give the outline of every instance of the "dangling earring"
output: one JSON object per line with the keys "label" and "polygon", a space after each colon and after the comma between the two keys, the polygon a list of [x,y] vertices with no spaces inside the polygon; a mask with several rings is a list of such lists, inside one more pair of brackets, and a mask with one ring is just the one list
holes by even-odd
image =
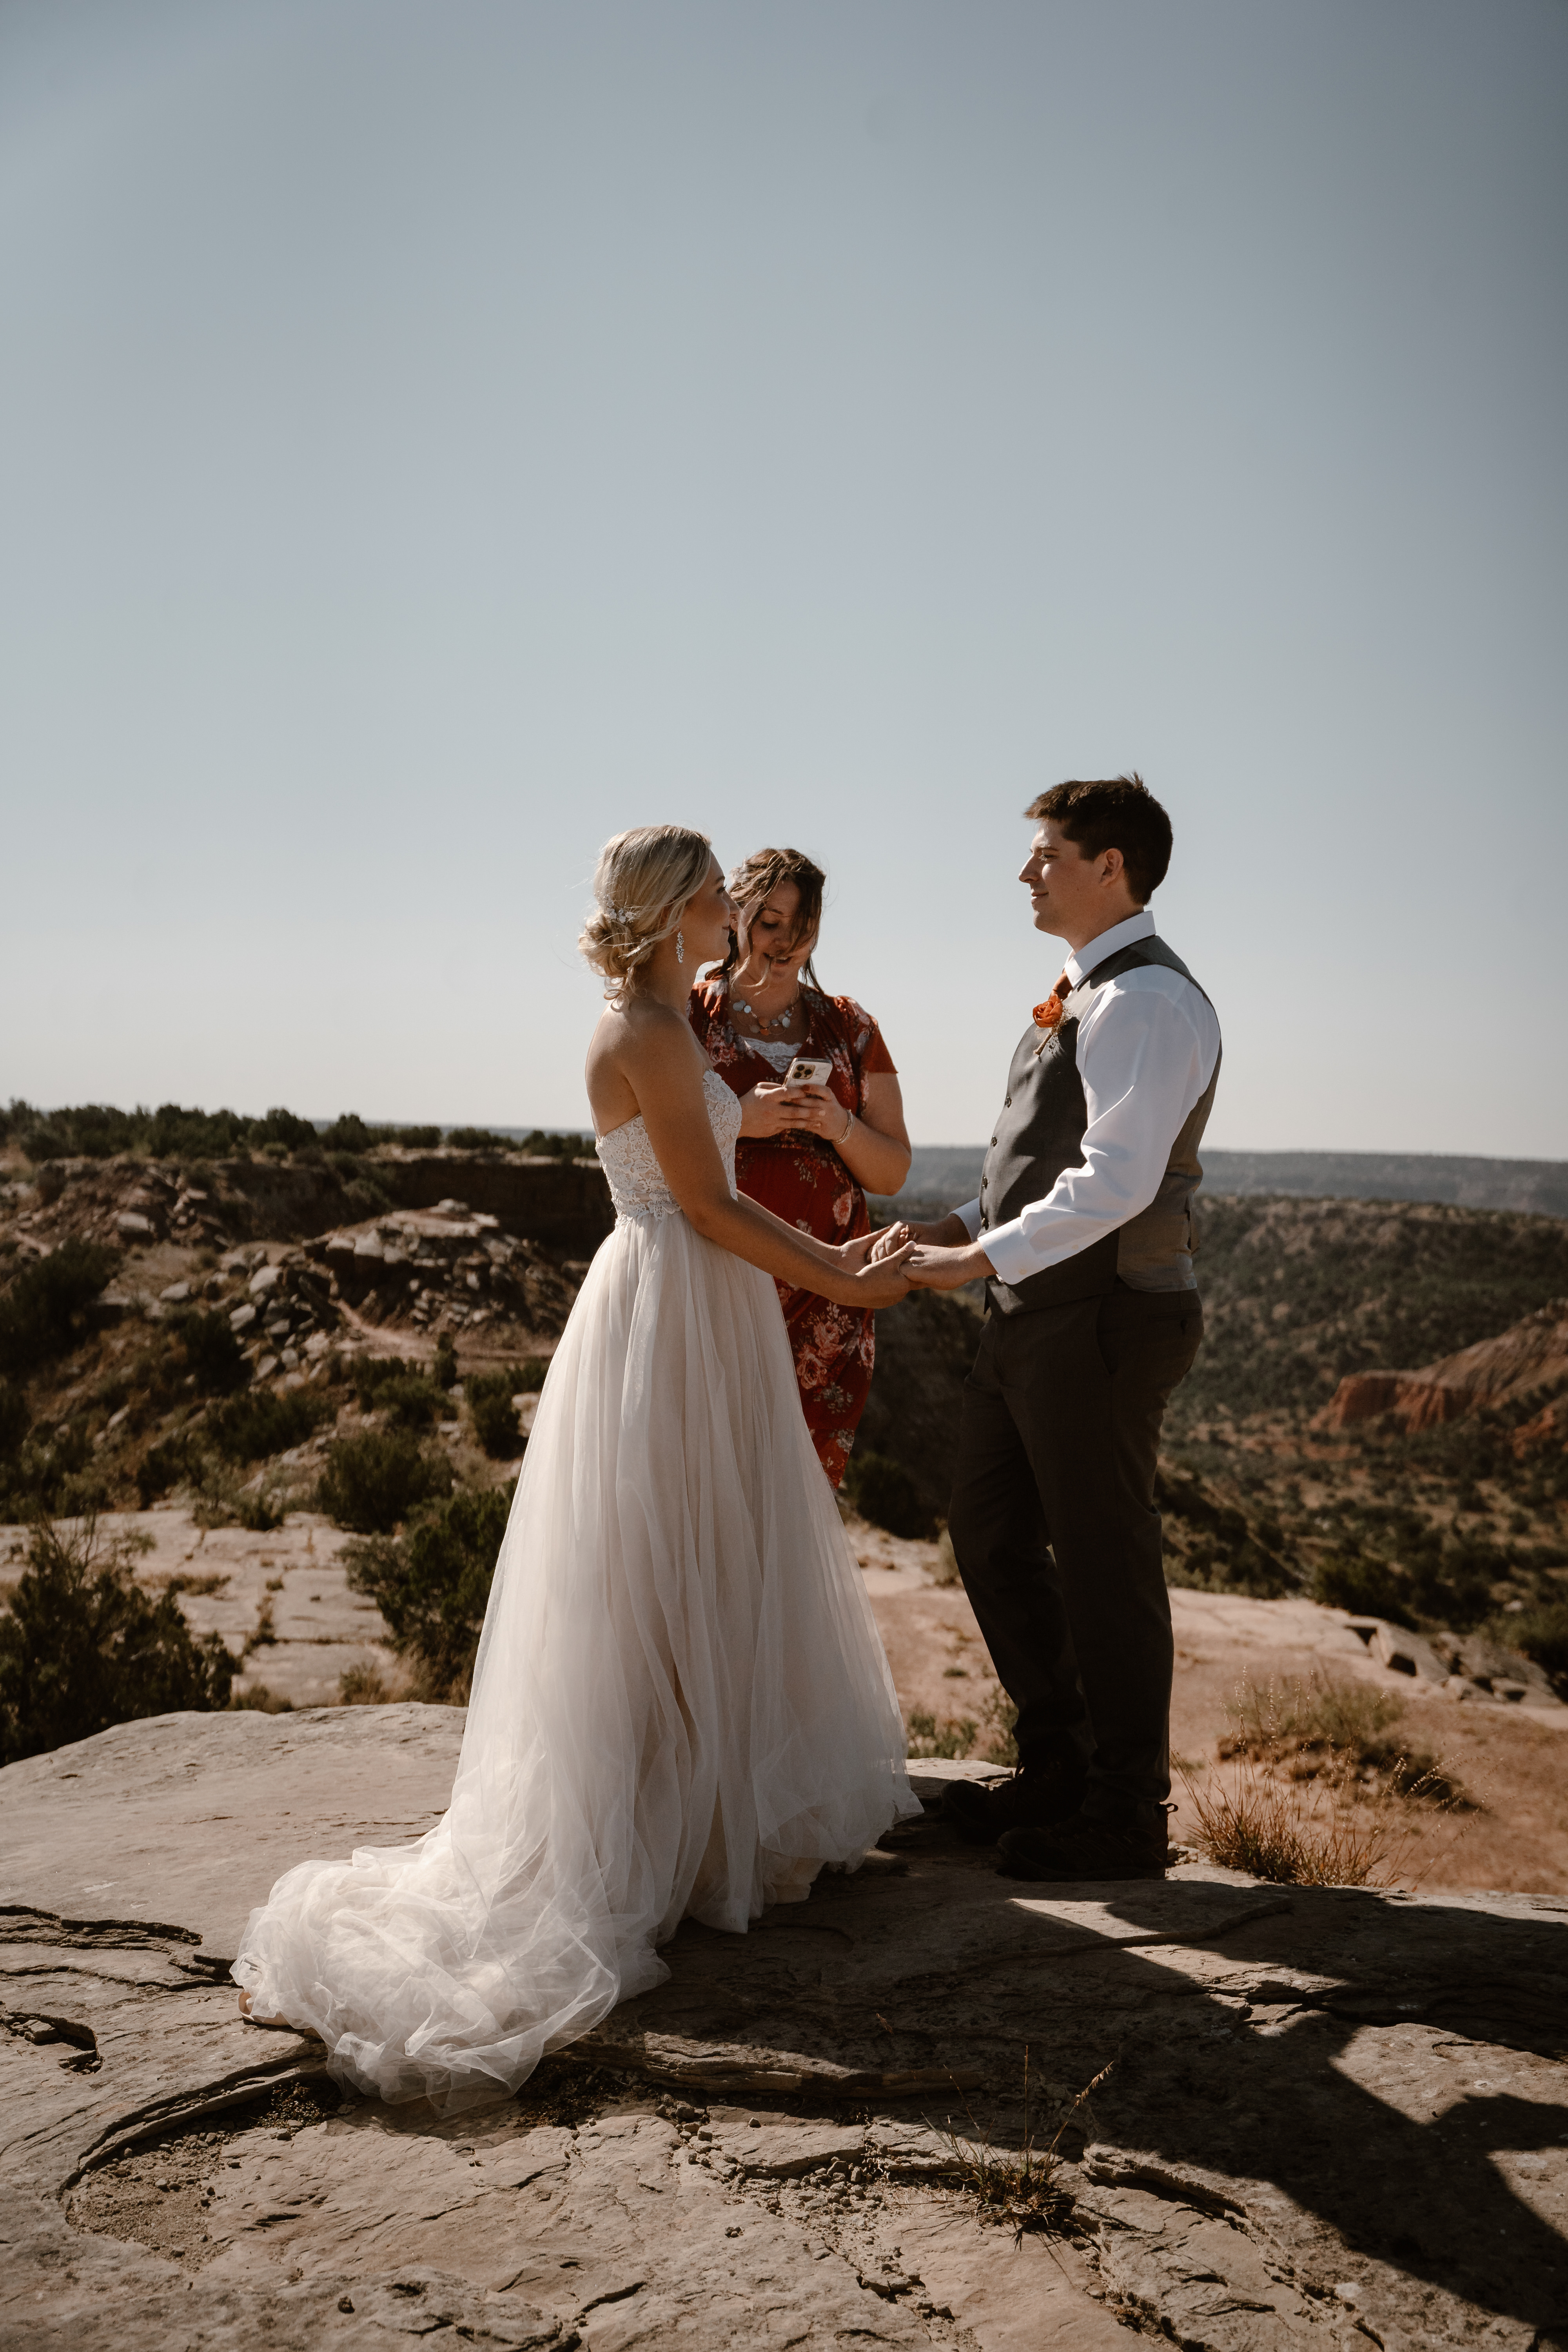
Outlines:
{"label": "dangling earring", "polygon": [[676,938],[676,946],[678,964],[684,964],[684,938],[683,931],[678,930]]}

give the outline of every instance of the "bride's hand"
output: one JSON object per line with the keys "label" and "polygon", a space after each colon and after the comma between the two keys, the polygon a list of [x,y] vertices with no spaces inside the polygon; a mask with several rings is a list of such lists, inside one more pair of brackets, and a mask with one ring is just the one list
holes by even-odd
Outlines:
{"label": "bride's hand", "polygon": [[863,1308],[881,1308],[899,1303],[908,1293],[910,1286],[905,1268],[905,1260],[916,1246],[910,1243],[901,1250],[879,1259],[872,1258],[851,1279],[849,1303]]}
{"label": "bride's hand", "polygon": [[880,1263],[905,1247],[914,1237],[909,1225],[903,1223],[898,1223],[868,1237],[872,1244],[870,1254],[872,1263]]}

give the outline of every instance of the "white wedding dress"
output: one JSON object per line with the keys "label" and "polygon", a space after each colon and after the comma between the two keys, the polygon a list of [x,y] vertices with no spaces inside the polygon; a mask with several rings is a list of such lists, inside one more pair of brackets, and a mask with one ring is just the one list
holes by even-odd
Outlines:
{"label": "white wedding dress", "polygon": [[[546,1378],[490,1592],[450,1810],[416,1844],[299,1864],[250,1916],[233,1971],[258,2018],[282,2017],[323,2037],[337,2077],[386,2101],[428,2095],[447,2105],[521,2084],[548,2049],[566,2043],[668,1973],[656,1951],[686,1916],[740,1933],[768,1902],[802,1900],[824,1864],[853,1868],[892,1821],[921,1810],[907,1780],[900,1712],[858,1570],[805,1427],[773,1281],[694,1232],[668,1192],[639,1116],[599,1140],[617,1221],[595,1258]],[[711,1071],[704,1092],[732,1191],[740,1102]]]}

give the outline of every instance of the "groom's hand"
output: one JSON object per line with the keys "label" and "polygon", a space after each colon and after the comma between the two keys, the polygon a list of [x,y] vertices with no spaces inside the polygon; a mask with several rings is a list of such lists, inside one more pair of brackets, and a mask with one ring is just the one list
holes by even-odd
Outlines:
{"label": "groom's hand", "polygon": [[[949,1290],[994,1276],[994,1272],[980,1243],[966,1241],[960,1246],[920,1244],[903,1263],[902,1271],[912,1287]],[[920,1230],[914,1229],[918,1243]]]}
{"label": "groom's hand", "polygon": [[967,1232],[961,1219],[951,1213],[942,1219],[931,1223],[900,1221],[875,1235],[872,1257],[875,1262],[904,1247],[910,1242],[924,1245],[962,1244],[967,1241]]}

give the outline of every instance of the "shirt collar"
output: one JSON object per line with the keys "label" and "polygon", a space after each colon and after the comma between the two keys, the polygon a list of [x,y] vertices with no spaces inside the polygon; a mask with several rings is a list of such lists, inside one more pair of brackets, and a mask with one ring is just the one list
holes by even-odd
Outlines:
{"label": "shirt collar", "polygon": [[1145,908],[1131,917],[1100,933],[1081,950],[1069,954],[1066,960],[1064,969],[1075,988],[1100,963],[1124,948],[1155,934],[1156,926],[1152,913]]}

